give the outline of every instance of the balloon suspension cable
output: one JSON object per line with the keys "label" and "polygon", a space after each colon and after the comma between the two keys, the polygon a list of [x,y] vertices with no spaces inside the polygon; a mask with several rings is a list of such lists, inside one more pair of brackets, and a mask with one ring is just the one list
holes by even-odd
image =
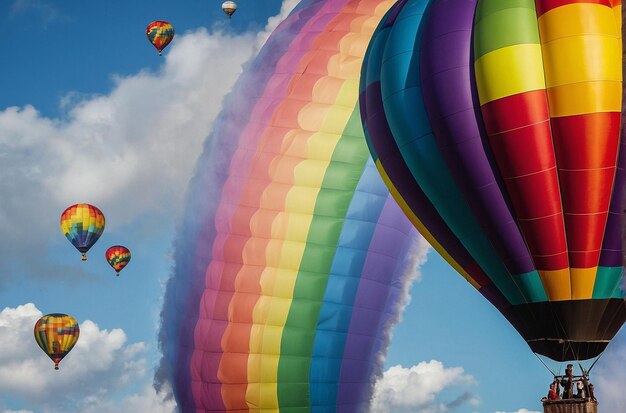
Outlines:
{"label": "balloon suspension cable", "polygon": [[558,375],[549,367],[548,366],[539,356],[536,352],[533,352],[533,353],[539,360],[544,366],[552,375],[554,377],[556,377]]}
{"label": "balloon suspension cable", "polygon": [[604,353],[603,351],[602,353],[600,353],[587,371],[587,374],[588,376],[595,365],[597,363]]}
{"label": "balloon suspension cable", "polygon": [[[568,339],[567,341],[569,349],[570,351],[571,349],[572,354],[574,354],[576,358],[576,360],[579,360],[579,353],[575,351],[575,350],[572,344],[572,343],[573,342]],[[566,337],[567,339],[567,336]],[[580,366],[580,363],[579,364]]]}

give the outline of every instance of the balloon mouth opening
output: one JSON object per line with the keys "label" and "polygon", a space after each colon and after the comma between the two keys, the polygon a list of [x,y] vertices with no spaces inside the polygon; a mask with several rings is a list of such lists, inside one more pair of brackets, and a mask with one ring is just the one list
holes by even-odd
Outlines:
{"label": "balloon mouth opening", "polygon": [[87,259],[87,257],[85,253],[81,254],[81,259],[82,261],[86,261]]}

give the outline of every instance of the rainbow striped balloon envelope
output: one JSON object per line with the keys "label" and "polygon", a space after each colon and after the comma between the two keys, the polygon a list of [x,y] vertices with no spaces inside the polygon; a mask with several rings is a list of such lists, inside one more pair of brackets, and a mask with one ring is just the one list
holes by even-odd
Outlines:
{"label": "rainbow striped balloon envelope", "polygon": [[198,165],[197,174],[190,188],[185,220],[176,249],[176,266],[165,297],[161,335],[164,354],[162,369],[169,373],[178,405],[182,412],[307,411],[365,411],[372,396],[373,382],[382,369],[380,355],[385,351],[414,267],[409,252],[416,245],[416,232],[389,194],[371,160],[363,134],[358,107],[358,82],[362,61],[372,32],[393,1],[367,0],[305,1],[301,2],[271,36],[256,59],[250,64],[225,102]]}
{"label": "rainbow striped balloon envelope", "polygon": [[96,207],[91,204],[76,204],[69,207],[61,214],[60,225],[62,232],[67,238],[81,254],[83,261],[87,259],[86,254],[89,249],[94,245],[104,231],[105,225],[105,218],[102,212]]}
{"label": "rainbow striped balloon envelope", "polygon": [[131,253],[129,249],[123,246],[119,245],[115,245],[108,248],[105,254],[105,258],[111,267],[116,271],[116,275],[119,276],[119,272],[128,264],[131,258]]}
{"label": "rainbow striped balloon envelope", "polygon": [[626,148],[622,140],[622,21],[620,0],[405,0],[383,20],[370,44],[361,79],[361,113],[370,151],[386,183],[413,223],[440,254],[502,313],[520,333],[534,352],[558,361],[597,358],[626,320],[622,283],[624,247],[621,233],[626,205],[624,199]]}
{"label": "rainbow striped balloon envelope", "polygon": [[65,314],[56,313],[45,315],[38,320],[34,327],[34,333],[35,339],[40,348],[47,354],[54,363],[55,370],[58,370],[60,361],[72,350],[78,340],[80,331],[78,323],[73,317]]}
{"label": "rainbow striped balloon envelope", "polygon": [[169,22],[163,21],[154,21],[148,25],[146,29],[146,35],[151,44],[155,47],[161,56],[163,50],[167,47],[174,37],[175,33],[174,27]]}

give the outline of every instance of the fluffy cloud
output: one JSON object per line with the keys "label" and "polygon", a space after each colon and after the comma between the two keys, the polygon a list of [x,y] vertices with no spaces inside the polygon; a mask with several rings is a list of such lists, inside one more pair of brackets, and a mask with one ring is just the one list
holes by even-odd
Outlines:
{"label": "fluffy cloud", "polygon": [[[120,329],[102,330],[94,322],[87,320],[80,322],[80,338],[72,351],[61,363],[59,372],[54,370],[52,362],[38,347],[33,337],[33,326],[43,313],[30,303],[13,308],[6,308],[0,312],[0,348],[4,348],[0,355],[0,394],[10,395],[24,407],[38,412],[53,413],[71,411],[78,413],[103,412],[130,412],[146,411],[168,413],[174,410],[173,402],[165,401],[149,385],[139,393],[124,397],[119,403],[110,401],[123,394],[126,388],[139,380],[149,381],[149,371],[145,357],[148,349],[144,343],[128,343],[125,332]],[[31,410],[5,410],[5,413],[25,413]]]}
{"label": "fluffy cloud", "polygon": [[475,379],[470,375],[465,374],[463,368],[459,367],[446,368],[440,361],[432,360],[428,362],[422,362],[413,367],[407,368],[397,365],[388,369],[380,380],[376,383],[371,413],[401,413],[405,412],[434,413],[449,411],[466,404],[477,405],[478,398],[467,391],[462,391],[450,401],[442,401],[440,393],[446,389],[458,387],[465,388],[476,384]]}
{"label": "fluffy cloud", "polygon": [[257,48],[260,48],[265,42],[270,35],[278,25],[279,23],[283,21],[301,0],[283,0],[279,14],[268,19],[268,23],[263,31],[257,35]]}
{"label": "fluffy cloud", "polygon": [[[172,400],[167,400],[163,394],[157,394],[152,386],[146,385],[142,392],[125,397],[120,401],[113,401],[97,397],[93,397],[86,400],[75,413],[141,413],[145,412],[156,413],[174,413],[175,409],[175,402]],[[46,410],[46,413],[55,413],[54,411]]]}
{"label": "fluffy cloud", "polygon": [[[179,35],[164,57],[162,67],[157,72],[143,71],[129,76],[117,76],[112,91],[105,96],[92,96],[79,91],[68,94],[61,102],[66,113],[61,119],[44,117],[32,106],[6,108],[0,112],[0,191],[3,201],[0,205],[0,231],[3,235],[3,247],[0,251],[0,284],[18,276],[40,277],[70,274],[77,279],[82,278],[84,269],[68,271],[67,267],[48,261],[46,252],[53,245],[66,244],[66,240],[59,236],[58,218],[65,207],[78,202],[93,203],[105,212],[109,232],[133,224],[136,233],[151,232],[145,236],[158,239],[164,222],[174,223],[203,143],[210,131],[213,120],[220,110],[223,96],[230,90],[246,63],[258,50],[272,31],[299,1],[285,0],[279,15],[270,18],[263,32],[235,35],[203,29]],[[12,6],[17,11],[34,7],[39,2],[18,0]],[[33,236],[33,234],[52,234],[56,236]],[[228,44],[228,53],[224,53],[224,44]]]}
{"label": "fluffy cloud", "polygon": [[[59,234],[58,218],[65,207],[78,202],[88,202],[98,205],[108,218],[109,230],[120,229],[141,219],[145,228],[163,228],[162,222],[171,222],[181,208],[183,196],[204,140],[209,133],[213,119],[220,110],[222,97],[229,91],[246,62],[258,47],[260,41],[255,34],[232,36],[199,30],[179,36],[167,54],[160,70],[156,72],[145,71],[129,76],[118,76],[111,94],[103,96],[68,95],[65,100],[66,115],[62,118],[46,118],[31,106],[7,108],[0,112],[0,191],[4,200],[0,205],[0,231],[3,235],[3,247],[0,251],[0,282],[14,276],[62,273],[64,269],[43,261],[51,243],[67,243],[62,237],[32,235],[37,234]],[[229,53],[223,53],[226,42],[229,46]]]}

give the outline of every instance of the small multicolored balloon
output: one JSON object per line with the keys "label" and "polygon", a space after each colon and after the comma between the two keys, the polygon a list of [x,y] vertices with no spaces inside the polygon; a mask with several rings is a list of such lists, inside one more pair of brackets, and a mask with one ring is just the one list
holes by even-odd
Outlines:
{"label": "small multicolored balloon", "polygon": [[68,315],[59,313],[53,313],[41,317],[34,326],[34,334],[36,341],[39,346],[50,358],[54,363],[54,369],[58,371],[60,361],[70,352],[75,345],[79,337],[80,330],[77,320]]}
{"label": "small multicolored balloon", "polygon": [[148,25],[146,29],[146,34],[148,39],[158,51],[159,55],[161,55],[164,48],[171,42],[174,37],[175,33],[173,26],[169,22],[163,21],[154,21]]}
{"label": "small multicolored balloon", "polygon": [[131,258],[131,253],[129,249],[123,246],[119,245],[115,245],[107,249],[105,253],[105,257],[111,267],[116,271],[116,275],[119,276],[119,272],[128,264]]}
{"label": "small multicolored balloon", "polygon": [[83,262],[87,259],[86,254],[99,238],[104,230],[105,226],[105,218],[103,214],[97,207],[84,203],[69,206],[61,215],[60,224],[62,232],[66,237],[82,255]]}

